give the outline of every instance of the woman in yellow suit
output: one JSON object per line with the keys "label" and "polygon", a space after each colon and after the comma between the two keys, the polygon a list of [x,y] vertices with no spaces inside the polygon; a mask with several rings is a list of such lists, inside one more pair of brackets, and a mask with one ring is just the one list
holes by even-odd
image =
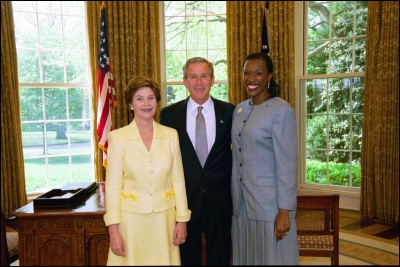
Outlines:
{"label": "woman in yellow suit", "polygon": [[106,213],[103,218],[109,230],[110,240],[110,247],[107,265],[181,265],[179,246],[184,243],[187,234],[186,223],[190,218],[191,212],[188,208],[181,154],[178,137],[176,130],[159,124],[152,119],[161,98],[158,86],[151,80],[145,77],[139,76],[129,82],[125,90],[125,102],[136,118],[127,126],[111,131],[108,136],[108,142],[106,178]]}

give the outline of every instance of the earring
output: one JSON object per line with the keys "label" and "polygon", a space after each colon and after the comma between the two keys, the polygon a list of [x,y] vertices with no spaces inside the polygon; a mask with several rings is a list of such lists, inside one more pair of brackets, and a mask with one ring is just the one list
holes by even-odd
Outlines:
{"label": "earring", "polygon": [[270,85],[270,81],[268,81],[268,85],[267,87],[269,90]]}

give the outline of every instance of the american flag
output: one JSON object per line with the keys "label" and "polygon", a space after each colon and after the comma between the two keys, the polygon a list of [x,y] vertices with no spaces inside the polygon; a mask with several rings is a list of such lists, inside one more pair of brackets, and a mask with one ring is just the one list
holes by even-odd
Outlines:
{"label": "american flag", "polygon": [[111,108],[117,106],[113,77],[109,63],[109,58],[108,43],[106,21],[106,7],[104,2],[100,8],[101,13],[100,34],[100,39],[98,57],[99,57],[98,66],[98,73],[97,73],[99,88],[97,116],[97,128],[99,147],[103,152],[103,166],[106,167],[106,163],[108,143],[108,133],[112,131]]}

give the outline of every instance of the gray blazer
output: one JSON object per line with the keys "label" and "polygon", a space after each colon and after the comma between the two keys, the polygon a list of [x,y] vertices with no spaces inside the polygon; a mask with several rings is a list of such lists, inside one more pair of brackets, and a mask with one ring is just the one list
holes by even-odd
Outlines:
{"label": "gray blazer", "polygon": [[281,98],[277,97],[270,99],[259,105],[253,107],[249,105],[249,99],[241,103],[234,110],[231,136],[233,159],[231,188],[233,203],[233,214],[238,215],[241,198],[243,197],[247,208],[249,218],[255,220],[274,221],[279,208],[289,210],[289,217],[294,218],[296,214],[297,194],[296,182],[298,150],[295,113],[290,104]]}

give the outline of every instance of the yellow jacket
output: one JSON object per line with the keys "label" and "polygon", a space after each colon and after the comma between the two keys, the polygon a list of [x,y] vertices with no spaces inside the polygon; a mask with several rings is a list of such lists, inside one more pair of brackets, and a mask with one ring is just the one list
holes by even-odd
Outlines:
{"label": "yellow jacket", "polygon": [[120,210],[141,214],[147,214],[153,212],[165,211],[171,208],[175,207],[176,211],[176,222],[186,222],[190,220],[191,211],[188,208],[182,161],[178,135],[175,129],[161,125],[153,120],[153,139],[150,151],[148,151],[143,142],[134,119],[129,125],[110,132],[108,136],[108,143],[106,177],[105,199],[106,203],[106,212],[104,219],[106,226],[113,224],[119,224],[121,221]]}

